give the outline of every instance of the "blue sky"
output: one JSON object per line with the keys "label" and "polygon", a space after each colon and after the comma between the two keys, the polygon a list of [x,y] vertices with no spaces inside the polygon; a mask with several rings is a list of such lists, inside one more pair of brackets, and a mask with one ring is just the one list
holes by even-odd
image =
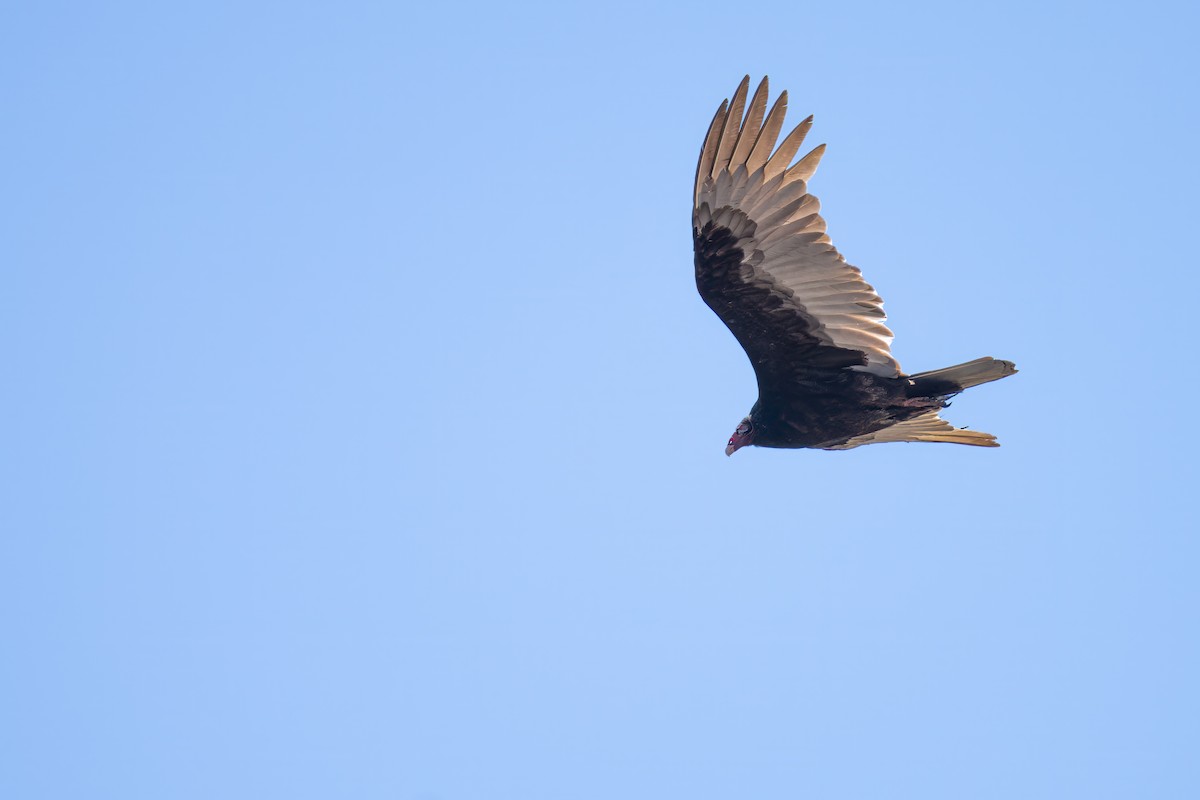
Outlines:
{"label": "blue sky", "polygon": [[[607,4],[580,8],[454,4],[43,4],[11,9],[0,33],[4,177],[0,194],[0,344],[4,358],[0,608],[0,796],[19,798],[597,798],[1162,798],[1200,796],[1200,668],[1192,311],[1195,295],[1197,12],[1184,4]],[[998,434],[1000,450],[889,444],[840,453],[748,449],[726,459],[723,443],[754,400],[753,372],[734,340],[694,293],[690,247],[690,190],[698,149],[713,111],[746,72],[790,93],[793,122],[815,113],[812,141],[830,144],[814,182],[834,241],[885,297],[899,362],[912,372],[990,355],[1016,360],[1021,374],[958,397],[947,418]]]}

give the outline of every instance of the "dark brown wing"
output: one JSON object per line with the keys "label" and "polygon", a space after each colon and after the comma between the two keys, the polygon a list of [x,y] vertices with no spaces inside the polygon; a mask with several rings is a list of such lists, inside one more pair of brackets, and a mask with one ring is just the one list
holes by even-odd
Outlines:
{"label": "dark brown wing", "polygon": [[763,79],[743,119],[749,79],[745,78],[732,99],[719,107],[701,152],[695,186],[693,220],[697,287],[703,299],[731,330],[751,358],[762,390],[789,387],[798,376],[817,370],[855,369],[886,377],[900,376],[900,367],[890,352],[891,332],[885,325],[881,299],[830,243],[816,198],[806,188],[824,149],[821,145],[796,163],[791,163],[811,123],[811,117],[800,124],[775,148],[786,110],[786,91],[763,120],[769,84]]}

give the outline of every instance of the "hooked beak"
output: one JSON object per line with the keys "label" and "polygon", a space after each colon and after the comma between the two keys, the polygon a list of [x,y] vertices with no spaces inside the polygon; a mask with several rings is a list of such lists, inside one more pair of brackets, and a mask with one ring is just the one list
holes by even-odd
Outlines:
{"label": "hooked beak", "polygon": [[729,443],[725,449],[726,456],[731,456],[738,448],[733,443]]}

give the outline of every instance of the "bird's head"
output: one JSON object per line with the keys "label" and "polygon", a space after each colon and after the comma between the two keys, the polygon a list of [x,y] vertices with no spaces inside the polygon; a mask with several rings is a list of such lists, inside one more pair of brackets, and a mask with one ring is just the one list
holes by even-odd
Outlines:
{"label": "bird's head", "polygon": [[735,451],[749,444],[753,444],[754,434],[754,426],[750,418],[747,417],[742,420],[729,440],[725,452],[726,456],[731,456]]}

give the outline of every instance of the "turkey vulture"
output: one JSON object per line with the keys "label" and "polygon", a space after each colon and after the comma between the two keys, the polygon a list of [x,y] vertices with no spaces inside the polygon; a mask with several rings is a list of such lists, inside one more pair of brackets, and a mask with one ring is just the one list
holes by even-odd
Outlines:
{"label": "turkey vulture", "polygon": [[988,447],[999,446],[992,434],[957,428],[938,417],[950,397],[965,389],[1016,373],[1013,362],[987,357],[928,372],[905,375],[890,352],[891,332],[885,325],[881,298],[831,244],[816,199],[806,188],[823,153],[823,144],[792,164],[813,119],[810,115],[776,146],[786,111],[787,93],[783,92],[767,115],[768,81],[764,78],[747,105],[749,75],[716,112],[701,150],[694,189],[693,227],[696,283],[701,297],[733,333],[754,365],[760,397],[729,439],[727,456],[744,446],[841,450],[874,443],[904,441],[945,442]]}

